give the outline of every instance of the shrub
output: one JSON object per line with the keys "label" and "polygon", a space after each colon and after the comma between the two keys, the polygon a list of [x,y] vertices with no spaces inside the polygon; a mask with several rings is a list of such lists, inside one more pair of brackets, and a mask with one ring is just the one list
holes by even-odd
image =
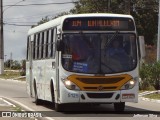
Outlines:
{"label": "shrub", "polygon": [[140,76],[142,80],[140,84],[140,90],[152,90],[159,89],[160,87],[159,83],[160,85],[160,62],[156,62],[153,64],[143,64],[140,69]]}

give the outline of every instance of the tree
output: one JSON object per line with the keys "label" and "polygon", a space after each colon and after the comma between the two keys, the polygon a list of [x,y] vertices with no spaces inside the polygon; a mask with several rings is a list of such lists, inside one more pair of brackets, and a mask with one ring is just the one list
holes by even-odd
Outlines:
{"label": "tree", "polygon": [[46,17],[42,18],[37,24],[38,25],[34,25],[30,27],[33,28],[37,26],[46,22],[50,21],[50,17],[49,19],[47,15]]}
{"label": "tree", "polygon": [[13,63],[13,60],[8,59],[7,62],[6,60],[4,64],[5,68],[10,68],[12,63]]}
{"label": "tree", "polygon": [[26,60],[22,60],[21,62],[22,68],[20,72],[21,77],[22,76],[25,76],[26,74]]}
{"label": "tree", "polygon": [[[156,0],[131,0],[127,1],[123,0],[73,0],[75,7],[68,12],[63,12],[58,14],[54,17],[50,19],[47,16],[38,22],[38,25],[46,22],[52,19],[54,19],[60,16],[72,13],[72,14],[89,13],[111,13],[126,14],[130,13],[135,19],[138,35],[142,35],[146,38],[145,39],[146,44],[151,45],[156,44],[157,34],[158,27],[157,29],[158,23],[158,1]],[[32,27],[34,27],[33,25]]]}
{"label": "tree", "polygon": [[61,16],[70,14],[70,12],[62,12],[56,15],[56,16],[51,19],[53,19],[57,18]]}
{"label": "tree", "polygon": [[158,1],[156,0],[134,0],[134,2],[132,4],[132,8],[131,13],[134,17],[137,25],[138,34],[140,35],[144,35],[146,44],[151,45],[155,44],[155,38],[157,33],[158,27]]}
{"label": "tree", "polygon": [[[74,2],[75,6],[70,12],[74,14],[79,13],[116,13],[125,14],[130,12],[131,14],[135,19],[137,27],[138,34],[140,35],[144,35],[146,44],[148,44],[153,45],[155,42],[155,37],[157,33],[158,19],[158,1],[156,0],[134,0],[130,1],[130,3],[123,0],[79,0]],[[128,10],[130,11],[125,11]],[[128,7],[130,8],[127,8]]]}
{"label": "tree", "polygon": [[74,1],[75,6],[70,12],[75,14],[76,12],[76,14],[81,13],[124,13],[125,11],[124,9],[125,5],[125,1],[123,0],[81,0],[77,1]]}
{"label": "tree", "polygon": [[19,61],[15,60],[16,61],[13,61],[11,68],[14,69],[21,69],[21,65]]}
{"label": "tree", "polygon": [[50,19],[47,15],[46,17],[41,19],[38,23],[37,25],[43,24],[44,23],[50,21]]}

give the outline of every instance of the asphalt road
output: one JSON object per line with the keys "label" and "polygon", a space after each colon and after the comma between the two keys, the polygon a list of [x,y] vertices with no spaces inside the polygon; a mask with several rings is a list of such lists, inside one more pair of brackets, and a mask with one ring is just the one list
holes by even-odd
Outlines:
{"label": "asphalt road", "polygon": [[[99,106],[87,105],[84,106],[80,105],[77,106],[73,105],[69,107],[65,108],[65,112],[55,112],[52,104],[49,102],[44,101],[42,104],[43,105],[36,106],[33,99],[29,97],[26,91],[26,87],[24,82],[19,82],[4,80],[0,80],[0,97],[3,96],[23,104],[32,109],[36,111],[43,111],[43,114],[48,115],[46,116],[51,117],[55,120],[83,120],[87,118],[87,120],[134,120],[140,120],[145,119],[143,120],[152,119],[160,119],[152,115],[159,115],[160,118],[160,115],[160,107],[160,103],[156,103],[139,100],[139,103],[127,103],[126,106],[125,111],[122,115],[122,113],[115,113],[113,107],[113,105],[107,104],[103,104]],[[147,118],[146,116],[147,114]]]}

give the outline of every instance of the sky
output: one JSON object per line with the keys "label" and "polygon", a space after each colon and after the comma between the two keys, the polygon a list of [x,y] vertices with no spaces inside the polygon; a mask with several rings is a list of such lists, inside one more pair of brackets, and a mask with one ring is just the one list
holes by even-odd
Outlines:
{"label": "sky", "polygon": [[54,17],[55,16],[59,13],[68,11],[74,7],[74,4],[70,3],[71,4],[56,4],[41,6],[15,6],[9,7],[6,5],[15,5],[17,2],[18,4],[16,5],[32,4],[38,4],[51,3],[55,3],[72,2],[72,0],[3,0],[3,22],[7,24],[4,24],[4,55],[5,55],[4,59],[6,60],[11,58],[11,53],[12,55],[12,59],[15,60],[21,60],[26,58],[26,53],[27,37],[27,33],[30,28],[30,26],[23,26],[7,25],[9,24],[28,25],[33,25],[37,24],[40,20],[46,16],[50,17]]}

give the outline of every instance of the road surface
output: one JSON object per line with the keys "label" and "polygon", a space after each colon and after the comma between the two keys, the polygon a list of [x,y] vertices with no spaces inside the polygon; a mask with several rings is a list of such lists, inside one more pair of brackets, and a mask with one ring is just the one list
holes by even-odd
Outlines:
{"label": "road surface", "polygon": [[[89,105],[81,106],[83,105],[78,106],[74,106],[74,105],[68,108],[67,108],[66,112],[55,112],[52,104],[49,102],[44,101],[42,104],[43,105],[36,106],[34,102],[34,99],[30,98],[27,93],[26,90],[25,82],[18,82],[7,80],[0,80],[0,97],[3,96],[23,104],[36,111],[41,111],[49,117],[55,118],[53,119],[56,120],[84,120],[87,116],[87,120],[129,120],[131,119],[136,120],[156,119],[158,120],[159,119],[155,116],[159,114],[155,111],[160,111],[160,103],[156,103],[139,100],[139,103],[127,103],[126,106],[124,114],[115,113],[113,107],[114,106],[109,104],[105,104],[98,106],[93,106]],[[148,117],[146,119],[146,115],[150,117]],[[156,112],[151,112],[154,111]]]}

